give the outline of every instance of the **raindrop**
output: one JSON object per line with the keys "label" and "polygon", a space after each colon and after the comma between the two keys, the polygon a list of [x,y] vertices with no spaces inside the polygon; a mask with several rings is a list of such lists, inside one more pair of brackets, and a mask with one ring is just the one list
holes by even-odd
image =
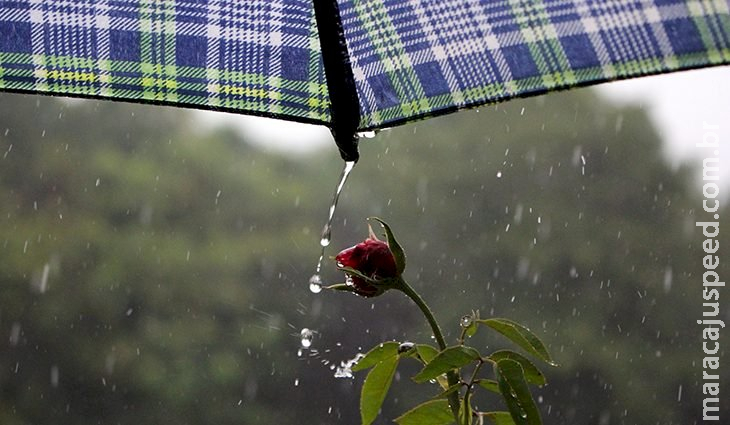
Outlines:
{"label": "raindrop", "polygon": [[43,268],[41,274],[40,278],[36,281],[34,286],[40,294],[44,294],[48,288],[48,281],[50,269],[50,264],[46,263]]}
{"label": "raindrop", "polygon": [[51,384],[54,388],[58,387],[60,376],[60,374],[59,369],[57,365],[53,365],[50,370],[50,380]]}
{"label": "raindrop", "polygon": [[569,274],[571,278],[577,278],[579,275],[577,270],[573,265],[570,269]]}
{"label": "raindrop", "polygon": [[319,274],[315,274],[310,278],[309,283],[309,288],[312,293],[316,294],[321,292],[322,290],[322,280]]}
{"label": "raindrop", "polygon": [[95,182],[95,186],[98,187],[100,186],[100,178],[97,178]]}
{"label": "raindrop", "polygon": [[[8,155],[12,150],[13,144],[10,144],[6,152],[4,153],[3,158],[4,159],[6,159]],[[6,136],[7,134],[7,129],[6,131]]]}
{"label": "raindrop", "polygon": [[337,378],[353,378],[352,367],[356,364],[363,358],[365,354],[359,353],[353,358],[345,361],[340,362],[340,366],[336,367],[334,377]]}
{"label": "raindrop", "polygon": [[496,177],[499,178],[503,177],[502,176],[502,172],[500,171],[499,171],[496,173]]}
{"label": "raindrop", "polygon": [[307,328],[303,328],[300,333],[301,343],[301,347],[305,349],[307,349],[311,347],[313,338],[313,331]]}
{"label": "raindrop", "polygon": [[11,327],[10,337],[9,338],[9,342],[11,346],[15,346],[18,344],[21,333],[21,327],[20,323],[16,322],[14,322]]}
{"label": "raindrop", "polygon": [[464,315],[460,320],[460,325],[462,328],[466,328],[470,326],[473,322],[473,317],[470,315]]}
{"label": "raindrop", "polygon": [[297,377],[294,381],[294,386],[298,386],[299,384],[299,380]]}
{"label": "raindrop", "polygon": [[671,266],[667,266],[665,269],[663,284],[663,288],[665,293],[668,293],[671,289],[673,281],[673,271]]}

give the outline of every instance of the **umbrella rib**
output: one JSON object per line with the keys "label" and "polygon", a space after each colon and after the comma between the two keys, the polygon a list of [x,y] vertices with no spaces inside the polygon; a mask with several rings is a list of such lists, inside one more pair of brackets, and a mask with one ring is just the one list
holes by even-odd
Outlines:
{"label": "umbrella rib", "polygon": [[340,13],[337,0],[314,0],[314,8],[330,102],[330,129],[344,161],[357,161],[359,157],[356,132],[360,121],[360,109],[358,97]]}

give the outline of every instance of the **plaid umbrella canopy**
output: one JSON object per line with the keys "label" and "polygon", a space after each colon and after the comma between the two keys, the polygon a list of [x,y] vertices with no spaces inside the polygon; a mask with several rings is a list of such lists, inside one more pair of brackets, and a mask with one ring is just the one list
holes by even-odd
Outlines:
{"label": "plaid umbrella canopy", "polygon": [[416,119],[511,98],[611,80],[730,63],[730,2],[726,0],[52,0],[0,0],[0,90],[139,101],[266,116],[329,126],[345,160],[357,160],[357,132],[393,126]]}

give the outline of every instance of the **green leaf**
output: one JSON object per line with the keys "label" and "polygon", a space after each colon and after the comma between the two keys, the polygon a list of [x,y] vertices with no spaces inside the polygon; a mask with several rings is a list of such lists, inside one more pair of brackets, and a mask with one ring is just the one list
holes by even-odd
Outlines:
{"label": "green leaf", "polygon": [[434,347],[430,345],[424,344],[417,344],[416,347],[418,355],[425,365],[429,363],[438,355],[439,351]]}
{"label": "green leaf", "polygon": [[377,217],[371,217],[368,219],[372,219],[378,221],[383,227],[385,231],[388,245],[394,257],[396,265],[396,269],[397,275],[401,275],[405,269],[406,263],[406,257],[404,251],[400,245],[397,241],[390,227],[386,222],[381,219]]}
{"label": "green leaf", "polygon": [[398,352],[399,342],[390,341],[379,344],[372,349],[350,369],[355,372],[367,369],[374,366],[388,358],[397,356]]}
{"label": "green leaf", "polygon": [[501,394],[501,390],[500,390],[498,382],[493,380],[486,379],[482,379],[478,381],[478,384],[482,387],[490,391],[494,392],[498,394]]}
{"label": "green leaf", "polygon": [[466,327],[465,332],[464,331],[465,336],[470,338],[473,337],[476,333],[478,329],[478,325],[476,322],[472,322]]}
{"label": "green leaf", "polygon": [[487,418],[491,420],[494,425],[516,425],[512,418],[509,412],[496,411],[494,412],[487,412],[479,413],[479,416]]}
{"label": "green leaf", "polygon": [[473,419],[472,414],[471,403],[470,401],[471,395],[470,391],[466,391],[464,398],[462,400],[461,407],[459,411],[459,423],[465,425],[472,425],[472,421]]}
{"label": "green leaf", "polygon": [[526,381],[522,367],[517,361],[509,359],[505,359],[498,361],[496,366],[499,374],[499,386],[506,404],[516,425],[540,425],[542,424],[538,409],[533,399]]}
{"label": "green leaf", "polygon": [[522,366],[526,380],[530,383],[540,386],[546,385],[546,379],[543,373],[528,359],[520,354],[510,350],[501,350],[493,353],[487,358],[491,359],[496,362],[497,362],[503,359],[510,359],[518,362]]}
{"label": "green leaf", "polygon": [[378,414],[393,379],[399,359],[398,355],[385,358],[383,361],[376,364],[368,374],[363,385],[361,392],[360,405],[362,425],[370,425],[376,418]]}
{"label": "green leaf", "polygon": [[442,392],[435,397],[433,398],[437,399],[441,399],[446,398],[451,394],[458,391],[462,387],[462,383],[457,383],[447,388]]}
{"label": "green leaf", "polygon": [[502,319],[496,318],[494,319],[478,320],[479,323],[490,327],[503,335],[519,346],[552,366],[558,366],[551,357],[542,341],[533,333],[525,327],[517,323],[507,319]]}
{"label": "green leaf", "polygon": [[415,382],[422,383],[434,379],[440,375],[454,369],[459,368],[480,358],[479,353],[474,348],[463,346],[449,347],[442,351],[430,362],[413,378]]}
{"label": "green leaf", "polygon": [[393,421],[400,425],[445,425],[454,423],[454,417],[451,411],[447,400],[432,400],[419,405],[400,416]]}

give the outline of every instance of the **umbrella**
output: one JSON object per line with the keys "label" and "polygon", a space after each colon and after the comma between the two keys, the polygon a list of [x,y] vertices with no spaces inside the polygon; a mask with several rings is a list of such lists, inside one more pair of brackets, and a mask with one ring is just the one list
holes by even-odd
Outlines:
{"label": "umbrella", "polygon": [[137,101],[243,113],[329,126],[344,160],[357,161],[357,132],[382,129],[425,117],[522,96],[606,81],[730,63],[730,3],[726,0],[313,0],[0,0],[0,90]]}

